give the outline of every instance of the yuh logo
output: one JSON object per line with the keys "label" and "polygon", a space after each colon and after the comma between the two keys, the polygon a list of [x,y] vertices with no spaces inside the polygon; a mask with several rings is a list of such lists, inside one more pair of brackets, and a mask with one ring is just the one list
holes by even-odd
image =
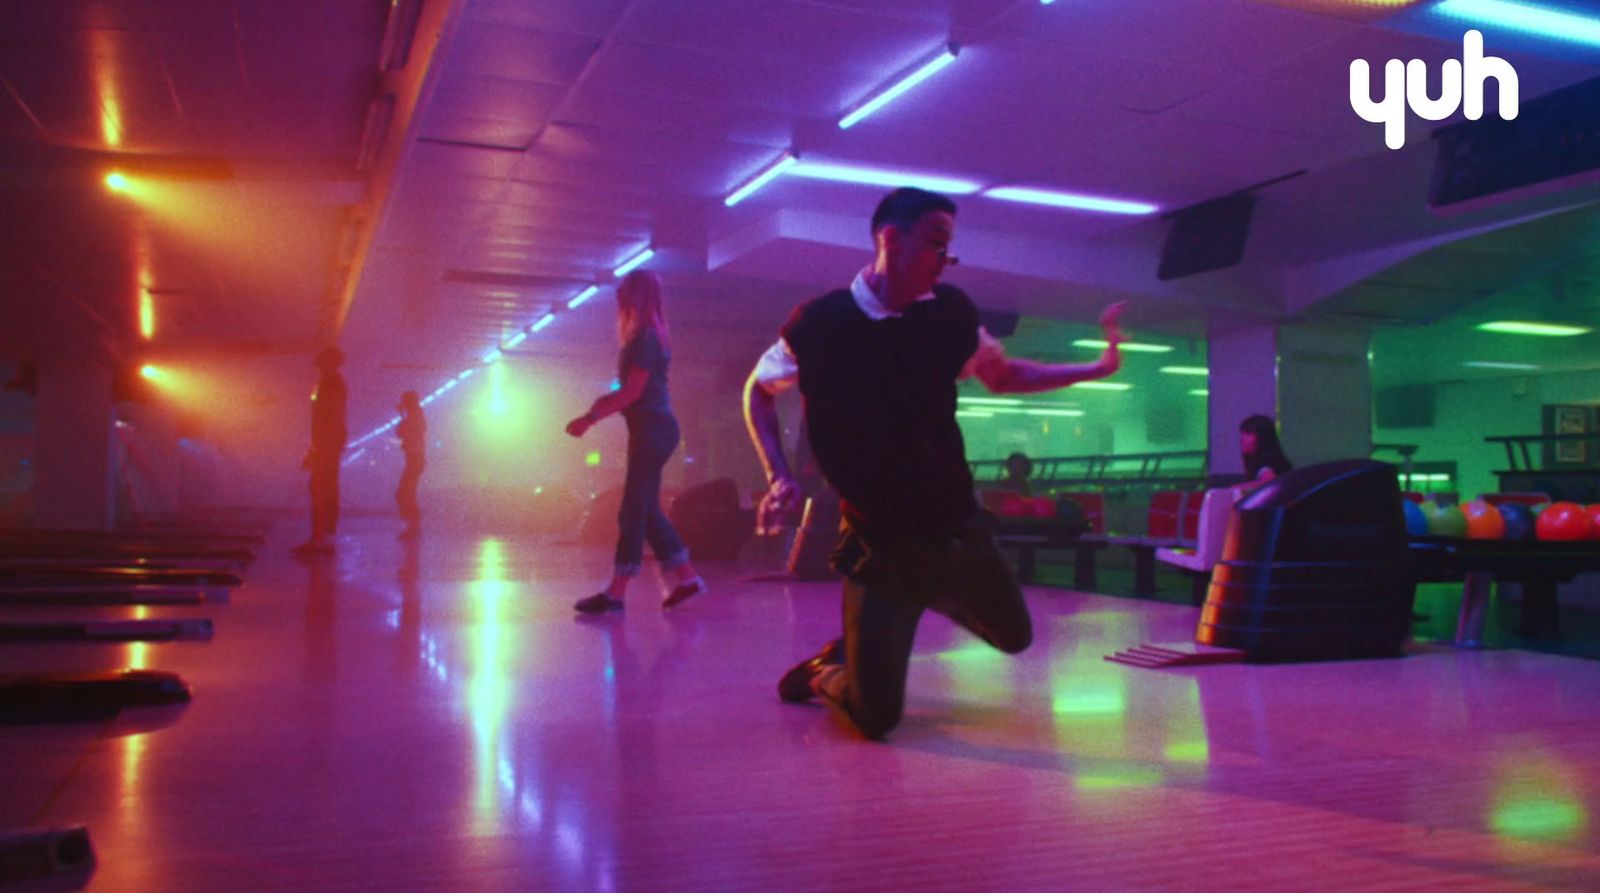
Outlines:
{"label": "yuh logo", "polygon": [[1442,66],[1440,97],[1430,98],[1427,91],[1427,63],[1417,58],[1406,62],[1393,58],[1386,63],[1384,73],[1384,95],[1376,102],[1370,96],[1370,68],[1367,60],[1354,60],[1350,67],[1350,101],[1352,108],[1364,121],[1384,124],[1385,143],[1389,149],[1401,149],[1405,142],[1405,115],[1407,106],[1421,118],[1432,121],[1445,120],[1463,106],[1466,119],[1479,120],[1484,113],[1484,83],[1492,77],[1498,82],[1499,116],[1508,121],[1517,117],[1519,107],[1517,74],[1509,62],[1501,58],[1484,56],[1482,33],[1471,29],[1463,37],[1463,60],[1446,60]]}

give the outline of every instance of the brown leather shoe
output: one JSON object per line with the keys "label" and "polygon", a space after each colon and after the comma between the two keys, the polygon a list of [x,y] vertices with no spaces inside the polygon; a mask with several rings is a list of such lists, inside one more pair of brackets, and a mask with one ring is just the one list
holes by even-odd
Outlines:
{"label": "brown leather shoe", "polygon": [[841,665],[843,661],[842,641],[836,639],[825,646],[817,655],[793,667],[780,678],[778,685],[778,692],[781,700],[792,703],[800,703],[808,700],[815,696],[811,683],[812,679],[827,667]]}

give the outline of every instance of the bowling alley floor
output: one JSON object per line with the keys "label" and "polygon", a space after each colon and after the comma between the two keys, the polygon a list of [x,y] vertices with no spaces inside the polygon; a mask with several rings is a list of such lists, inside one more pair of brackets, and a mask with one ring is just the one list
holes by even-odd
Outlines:
{"label": "bowling alley floor", "polygon": [[[370,891],[1427,890],[1600,890],[1600,662],[1517,650],[1462,651],[1424,643],[1400,660],[1136,670],[1102,658],[1132,644],[1190,640],[1198,613],[1190,606],[1030,588],[1037,642],[1019,658],[995,653],[938,617],[925,620],[911,670],[907,718],[886,744],[854,740],[821,707],[779,703],[776,677],[839,630],[836,585],[742,582],[761,568],[705,566],[713,592],[664,614],[654,579],[642,580],[625,615],[579,619],[569,607],[605,576],[606,552],[521,538],[435,533],[410,549],[392,539],[394,524],[358,519],[331,560],[305,562],[286,555],[294,529],[279,530],[226,604],[148,609],[144,616],[213,618],[210,643],[4,646],[0,673],[137,666],[178,672],[193,685],[194,701],[180,710],[132,710],[102,725],[0,728],[0,828],[87,825],[100,861],[87,889],[102,891]],[[5,609],[7,617],[63,616],[67,611]]]}

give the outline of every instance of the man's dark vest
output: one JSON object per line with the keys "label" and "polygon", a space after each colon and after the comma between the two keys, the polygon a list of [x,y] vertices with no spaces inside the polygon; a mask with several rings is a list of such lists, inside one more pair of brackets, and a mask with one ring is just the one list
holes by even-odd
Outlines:
{"label": "man's dark vest", "polygon": [[797,359],[807,430],[820,469],[841,496],[846,517],[868,530],[888,536],[942,534],[977,511],[962,435],[955,418],[958,374],[977,348],[978,313],[970,298],[954,287],[938,285],[933,299],[916,302],[899,316],[875,321],[863,314],[848,290],[837,290],[799,306],[783,329],[783,336]]}

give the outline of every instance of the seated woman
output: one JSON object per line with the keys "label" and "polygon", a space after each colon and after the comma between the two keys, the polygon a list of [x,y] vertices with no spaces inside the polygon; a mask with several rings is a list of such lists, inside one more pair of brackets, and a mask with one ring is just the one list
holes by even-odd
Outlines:
{"label": "seated woman", "polygon": [[1240,424],[1240,448],[1246,475],[1252,487],[1272,480],[1277,476],[1290,470],[1293,466],[1285,454],[1279,441],[1274,419],[1264,415],[1251,415]]}

